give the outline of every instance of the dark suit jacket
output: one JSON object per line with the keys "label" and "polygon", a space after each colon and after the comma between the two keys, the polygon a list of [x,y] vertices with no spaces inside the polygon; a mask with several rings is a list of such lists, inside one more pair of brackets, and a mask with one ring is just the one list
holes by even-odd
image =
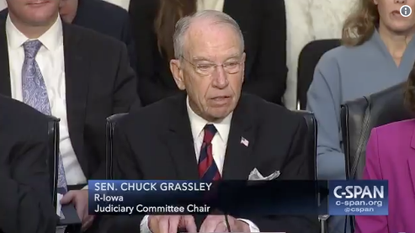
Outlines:
{"label": "dark suit jacket", "polygon": [[135,71],[136,69],[136,55],[133,37],[132,35],[129,15],[127,11],[120,7],[102,0],[79,0],[78,8],[76,16],[72,23],[84,27],[94,30],[117,39],[123,42],[127,45],[131,65]]}
{"label": "dark suit jacket", "polygon": [[[223,11],[233,17],[239,25],[243,33],[245,41],[245,49],[247,56],[245,72],[246,79],[243,87],[244,91],[260,96],[269,101],[281,104],[281,100],[286,88],[286,78],[287,74],[286,61],[286,28],[285,5],[283,0],[225,0]],[[154,20],[158,10],[159,0],[140,0],[130,2],[130,13],[137,54],[137,68],[140,79],[139,92],[140,97],[144,105],[148,105],[161,99],[179,92],[169,68],[169,61],[160,55],[158,49],[156,35],[154,29]]]}
{"label": "dark suit jacket", "polygon": [[[105,178],[105,138],[106,118],[115,113],[129,112],[132,103],[140,101],[136,94],[136,78],[133,71],[129,65],[126,46],[117,40],[88,29],[73,25],[63,24],[66,94],[68,127],[71,142],[78,160],[87,179],[98,178]],[[0,27],[0,64],[0,94],[11,96],[8,50],[4,22]]]}
{"label": "dark suit jacket", "polygon": [[47,134],[48,136],[48,122],[47,117],[34,109],[18,101],[0,95],[0,187],[2,188],[0,202],[0,232],[17,232],[44,233],[55,232],[55,227],[58,219],[52,203],[49,179],[49,169],[47,165],[48,147]]}
{"label": "dark suit jacket", "polygon": [[[184,94],[179,94],[131,113],[118,123],[114,138],[115,160],[115,179],[160,180],[199,180],[198,169],[189,119],[186,107],[186,98]],[[287,180],[310,180],[314,179],[309,170],[309,163],[313,163],[311,155],[307,154],[303,146],[306,133],[306,123],[302,117],[280,106],[265,101],[255,96],[247,94],[242,96],[232,118],[223,172],[223,179],[232,180],[247,180],[251,171],[256,167],[265,177],[278,170],[282,173],[278,179]],[[311,218],[299,216],[274,216],[276,217],[249,219],[257,224],[262,232],[286,232],[291,233],[318,232],[317,215]],[[101,225],[109,228],[113,223],[112,233],[118,226],[120,232],[138,232],[140,219],[131,217],[129,222],[127,217],[116,217]],[[241,142],[241,136],[249,141],[249,147],[244,146]],[[199,226],[203,222],[195,220]]]}
{"label": "dark suit jacket", "polygon": [[[136,71],[136,56],[134,42],[132,34],[129,15],[127,11],[120,7],[102,0],[79,0],[77,12],[76,16],[72,23],[79,26],[85,27],[112,37],[125,43],[127,47],[131,65],[131,67]],[[6,19],[8,12],[7,8],[0,12],[0,17]]]}

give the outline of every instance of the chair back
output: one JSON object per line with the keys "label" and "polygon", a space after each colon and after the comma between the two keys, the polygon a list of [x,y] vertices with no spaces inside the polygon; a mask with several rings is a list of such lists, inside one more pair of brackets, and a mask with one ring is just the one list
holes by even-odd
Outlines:
{"label": "chair back", "polygon": [[306,109],[307,99],[307,92],[311,83],[313,79],[314,73],[315,68],[323,54],[332,49],[341,45],[340,40],[336,39],[327,39],[325,40],[316,40],[309,43],[303,48],[299,56],[298,64],[297,79],[297,108],[302,110]]}
{"label": "chair back", "polygon": [[316,169],[317,159],[317,123],[313,113],[303,110],[297,110],[293,112],[295,112],[303,116],[304,119],[307,125],[307,134],[304,146],[309,155],[312,156],[312,160],[311,158],[312,163],[309,163],[309,170],[311,173],[310,175],[314,177],[315,180],[317,180],[317,173]]}
{"label": "chair back", "polygon": [[129,114],[127,113],[118,113],[120,114],[115,114],[107,118],[106,131],[106,179],[113,179],[113,167],[114,149],[113,144],[114,132],[117,122],[125,116]]}
{"label": "chair back", "polygon": [[[362,178],[365,165],[366,150],[366,146],[372,129],[379,126],[398,121],[409,119],[413,117],[409,110],[406,109],[404,105],[404,92],[405,84],[403,83],[366,97],[363,97],[346,103],[342,106],[341,113],[341,123],[345,158],[346,174],[347,179],[358,179]],[[354,230],[354,216],[349,216],[352,233]]]}
{"label": "chair back", "polygon": [[57,200],[58,186],[57,188],[58,177],[59,159],[60,155],[59,148],[60,137],[59,126],[60,119],[56,118],[52,116],[47,116],[49,121],[48,124],[48,144],[49,150],[48,163],[50,179],[49,179],[52,195],[51,194],[54,207],[56,208]]}
{"label": "chair back", "polygon": [[346,164],[346,174],[348,179],[358,179],[362,177],[363,169],[365,165],[366,146],[372,129],[376,127],[398,121],[409,119],[413,117],[409,110],[404,105],[404,84],[400,84],[377,93],[348,102],[343,105],[341,111],[341,123]]}
{"label": "chair back", "polygon": [[[317,122],[314,114],[308,111],[302,110],[295,110],[294,112],[298,113],[298,114],[302,115],[306,122],[307,126],[307,130],[306,134],[307,134],[304,144],[305,149],[312,158],[311,159],[312,162],[309,165],[310,176],[317,180],[317,138],[318,129],[317,128]],[[327,219],[329,218],[329,215],[319,215],[318,218],[320,225],[320,233],[327,233],[328,225]],[[318,196],[317,203],[320,199]]]}

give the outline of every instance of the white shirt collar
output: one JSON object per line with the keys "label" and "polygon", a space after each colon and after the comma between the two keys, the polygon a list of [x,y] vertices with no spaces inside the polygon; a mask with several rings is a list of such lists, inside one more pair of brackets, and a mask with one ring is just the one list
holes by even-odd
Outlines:
{"label": "white shirt collar", "polygon": [[[54,24],[42,35],[38,39],[46,49],[52,51],[58,48],[59,45],[63,43],[63,35],[62,22],[60,16],[58,16]],[[29,40],[26,36],[17,29],[11,20],[9,15],[6,21],[6,33],[8,42],[8,46],[14,49],[21,47],[25,42]]]}
{"label": "white shirt collar", "polygon": [[191,108],[189,104],[189,99],[187,96],[186,101],[187,109],[191,126],[191,128],[194,141],[195,140],[200,137],[206,124],[212,124],[216,127],[219,136],[224,143],[227,143],[229,134],[232,116],[232,112],[228,116],[221,120],[217,122],[209,122],[204,119],[195,113]]}

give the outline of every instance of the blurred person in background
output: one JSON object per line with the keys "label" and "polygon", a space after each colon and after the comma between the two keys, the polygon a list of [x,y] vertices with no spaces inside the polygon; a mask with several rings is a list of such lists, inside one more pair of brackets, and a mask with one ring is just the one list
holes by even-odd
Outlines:
{"label": "blurred person in background", "polygon": [[287,89],[284,98],[284,103],[287,108],[292,109],[296,109],[297,93],[297,72],[299,55],[306,44],[314,40],[327,39],[332,39],[341,38],[344,21],[351,11],[357,2],[359,0],[348,0],[344,1],[332,0],[301,0],[299,1],[285,0],[287,24],[287,64],[288,68]]}
{"label": "blurred person in background", "polygon": [[138,75],[140,78],[139,93],[144,106],[180,92],[175,83],[168,64],[173,57],[173,45],[172,38],[176,22],[181,18],[201,10],[213,10],[222,11],[228,14],[236,20],[240,26],[245,38],[245,45],[247,56],[245,75],[246,79],[243,86],[243,91],[254,94],[274,103],[282,104],[282,98],[286,88],[286,78],[287,74],[286,61],[286,26],[284,1],[266,0],[175,0],[141,0],[130,2],[129,7],[137,54]]}
{"label": "blurred person in background", "polygon": [[[415,119],[410,119],[381,126],[373,129],[369,138],[366,151],[366,162],[363,175],[363,180],[388,180],[388,208],[389,212],[388,216],[356,216],[356,233],[385,233],[408,232],[415,232],[415,223],[413,220],[413,215],[415,207],[415,189],[414,185],[415,179]],[[410,110],[415,114],[415,66],[408,79],[407,86],[405,93],[405,102]]]}
{"label": "blurred person in background", "polygon": [[[359,0],[358,5],[345,22],[342,39],[343,45],[330,51],[323,55],[316,67],[313,80],[307,95],[307,109],[315,114],[318,124],[318,143],[317,150],[318,154],[317,163],[318,177],[325,180],[336,179],[345,179],[345,162],[341,132],[340,120],[341,105],[348,101],[378,92],[406,80],[415,60],[415,44],[413,37],[415,30],[415,14],[404,18],[400,13],[400,8],[406,4],[415,9],[415,0]],[[337,230],[343,231],[344,226],[342,222],[337,223],[332,219],[328,222]],[[337,233],[334,229],[329,229]]]}

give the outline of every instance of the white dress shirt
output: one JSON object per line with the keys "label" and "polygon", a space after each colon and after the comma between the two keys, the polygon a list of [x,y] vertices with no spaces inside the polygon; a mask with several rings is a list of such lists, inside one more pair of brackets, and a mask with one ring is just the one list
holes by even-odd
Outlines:
{"label": "white dress shirt", "polygon": [[224,11],[223,10],[225,0],[198,0],[197,3],[197,11],[208,10]]}
{"label": "white dress shirt", "polygon": [[[81,168],[73,149],[69,135],[67,116],[66,99],[65,72],[62,23],[59,16],[51,28],[41,36],[38,39],[43,45],[37,54],[36,59],[42,74],[47,89],[52,115],[60,119],[60,152],[62,156],[62,161],[65,169],[67,182],[68,185],[85,184],[86,178]],[[10,69],[11,87],[12,98],[23,102],[22,89],[22,69],[25,57],[23,45],[29,39],[16,28],[9,16],[6,21],[6,32],[8,44],[9,64]]]}
{"label": "white dress shirt", "polygon": [[[128,11],[129,9],[130,0],[104,0],[107,2],[111,3],[115,5],[117,5],[123,8]],[[138,0],[134,0],[136,1]]]}
{"label": "white dress shirt", "polygon": [[[205,120],[199,116],[193,111],[189,105],[189,101],[187,97],[186,101],[189,118],[193,137],[196,157],[198,162],[201,148],[203,142],[204,134],[204,128],[206,124],[213,124],[217,130],[217,132],[212,140],[212,152],[214,160],[216,164],[221,175],[222,175],[223,167],[227,145],[231,122],[232,117],[232,113],[222,120],[218,122],[212,123]],[[143,219],[140,225],[141,233],[151,233],[148,224],[148,214]],[[238,219],[248,224],[250,228],[250,232],[259,232],[259,229],[252,221],[244,219]]]}
{"label": "white dress shirt", "polygon": [[8,7],[7,6],[6,0],[0,0],[0,11]]}
{"label": "white dress shirt", "polygon": [[[214,10],[221,11],[223,10],[224,2],[226,0],[198,0],[197,3],[197,9],[198,11],[205,10]],[[115,5],[117,5],[127,10],[128,12],[129,8],[129,5],[131,0],[104,0]]]}

